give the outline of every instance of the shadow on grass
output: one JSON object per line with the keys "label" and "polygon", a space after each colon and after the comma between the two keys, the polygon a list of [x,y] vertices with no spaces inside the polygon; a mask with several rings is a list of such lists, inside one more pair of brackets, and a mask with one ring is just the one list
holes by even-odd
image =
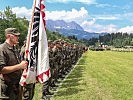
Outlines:
{"label": "shadow on grass", "polygon": [[65,90],[59,91],[58,92],[55,96],[60,96],[58,97],[63,96],[63,97],[73,95],[79,93],[77,92],[85,91],[83,89],[79,89],[70,87],[68,88],[64,91]]}
{"label": "shadow on grass", "polygon": [[54,95],[54,97],[59,96],[65,96],[63,97],[73,95],[78,93],[79,92],[84,91],[84,89],[81,89],[80,86],[84,84],[80,83],[80,80],[81,82],[83,78],[83,74],[85,67],[84,69],[85,65],[80,66],[80,65],[85,63],[84,59],[81,59],[74,69],[64,81],[62,85],[56,95]]}
{"label": "shadow on grass", "polygon": [[70,80],[68,79],[64,81],[61,88],[67,88],[77,86],[81,84],[77,83],[81,80],[81,78],[79,79],[72,79]]}
{"label": "shadow on grass", "polygon": [[86,59],[85,55],[84,58],[80,59],[79,63],[76,65],[85,65]]}

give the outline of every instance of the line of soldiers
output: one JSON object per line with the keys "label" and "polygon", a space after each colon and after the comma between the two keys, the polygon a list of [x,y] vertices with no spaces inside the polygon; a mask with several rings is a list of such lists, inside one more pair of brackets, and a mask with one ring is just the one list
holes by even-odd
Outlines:
{"label": "line of soldiers", "polygon": [[51,77],[48,81],[43,84],[42,93],[42,98],[45,100],[47,97],[47,95],[53,95],[53,93],[48,90],[54,90],[57,85],[56,83],[58,83],[58,79],[60,79],[61,77],[61,79],[65,77],[65,75],[67,75],[72,68],[74,64],[75,65],[80,57],[81,57],[84,52],[88,50],[89,49],[85,46],[79,46],[76,44],[72,44],[62,40],[58,40],[52,41],[49,40],[48,42],[49,54],[49,60],[51,72]]}
{"label": "line of soldiers", "polygon": [[[43,84],[42,91],[42,98],[45,100],[47,100],[47,95],[53,95],[53,93],[49,91],[55,90],[55,87],[58,87],[56,83],[58,83],[59,79],[63,79],[69,72],[72,68],[74,64],[75,65],[78,60],[82,55],[84,52],[88,50],[88,48],[84,46],[80,46],[76,44],[72,44],[62,40],[58,40],[52,41],[49,40],[48,42],[49,54],[49,61],[51,72],[51,78]],[[28,99],[24,99],[27,100],[32,100],[33,96],[34,96],[34,92],[35,84],[30,84],[26,86],[28,87],[24,89],[27,89],[23,91],[26,93],[24,93],[24,97]],[[23,46],[22,46],[20,54],[22,58],[21,59],[25,58],[23,57],[24,55],[23,56],[25,49],[25,42]],[[0,96],[2,95],[1,92],[1,84],[0,87]]]}

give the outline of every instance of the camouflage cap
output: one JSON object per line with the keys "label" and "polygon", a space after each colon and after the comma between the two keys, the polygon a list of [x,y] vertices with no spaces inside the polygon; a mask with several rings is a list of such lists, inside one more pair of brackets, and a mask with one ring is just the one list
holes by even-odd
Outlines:
{"label": "camouflage cap", "polygon": [[51,43],[52,41],[53,40],[48,40],[48,43]]}
{"label": "camouflage cap", "polygon": [[54,40],[53,43],[55,44],[59,44],[59,41],[58,40]]}
{"label": "camouflage cap", "polygon": [[5,30],[5,34],[9,34],[20,35],[20,34],[16,28],[8,28],[6,29]]}
{"label": "camouflage cap", "polygon": [[52,40],[48,40],[48,44],[52,44],[53,41]]}

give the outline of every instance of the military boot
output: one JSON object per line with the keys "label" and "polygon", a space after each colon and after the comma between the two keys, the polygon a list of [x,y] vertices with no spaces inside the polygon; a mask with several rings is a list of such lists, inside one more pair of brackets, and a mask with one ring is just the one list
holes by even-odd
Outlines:
{"label": "military boot", "polygon": [[54,93],[49,91],[48,88],[45,92],[46,95],[53,95]]}

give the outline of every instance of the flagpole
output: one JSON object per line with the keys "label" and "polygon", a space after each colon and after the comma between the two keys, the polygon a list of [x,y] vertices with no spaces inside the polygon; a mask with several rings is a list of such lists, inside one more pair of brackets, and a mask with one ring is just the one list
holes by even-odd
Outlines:
{"label": "flagpole", "polygon": [[34,19],[34,15],[36,3],[36,0],[34,0],[34,5],[32,9],[33,9],[32,14],[31,20],[29,26],[27,38],[26,45],[25,58],[26,60],[28,57],[28,52],[30,52],[26,50],[29,50],[30,37],[32,28],[32,26]]}
{"label": "flagpole", "polygon": [[[30,38],[32,27],[32,26],[34,19],[34,15],[36,3],[36,0],[34,0],[33,4],[34,2],[32,9],[33,9],[32,13],[31,22],[30,20],[29,26],[27,38],[26,42],[25,55],[25,60],[29,59],[28,58],[28,56],[29,50],[28,52],[29,48]],[[18,99],[23,100],[23,86],[20,86],[20,98]]]}

